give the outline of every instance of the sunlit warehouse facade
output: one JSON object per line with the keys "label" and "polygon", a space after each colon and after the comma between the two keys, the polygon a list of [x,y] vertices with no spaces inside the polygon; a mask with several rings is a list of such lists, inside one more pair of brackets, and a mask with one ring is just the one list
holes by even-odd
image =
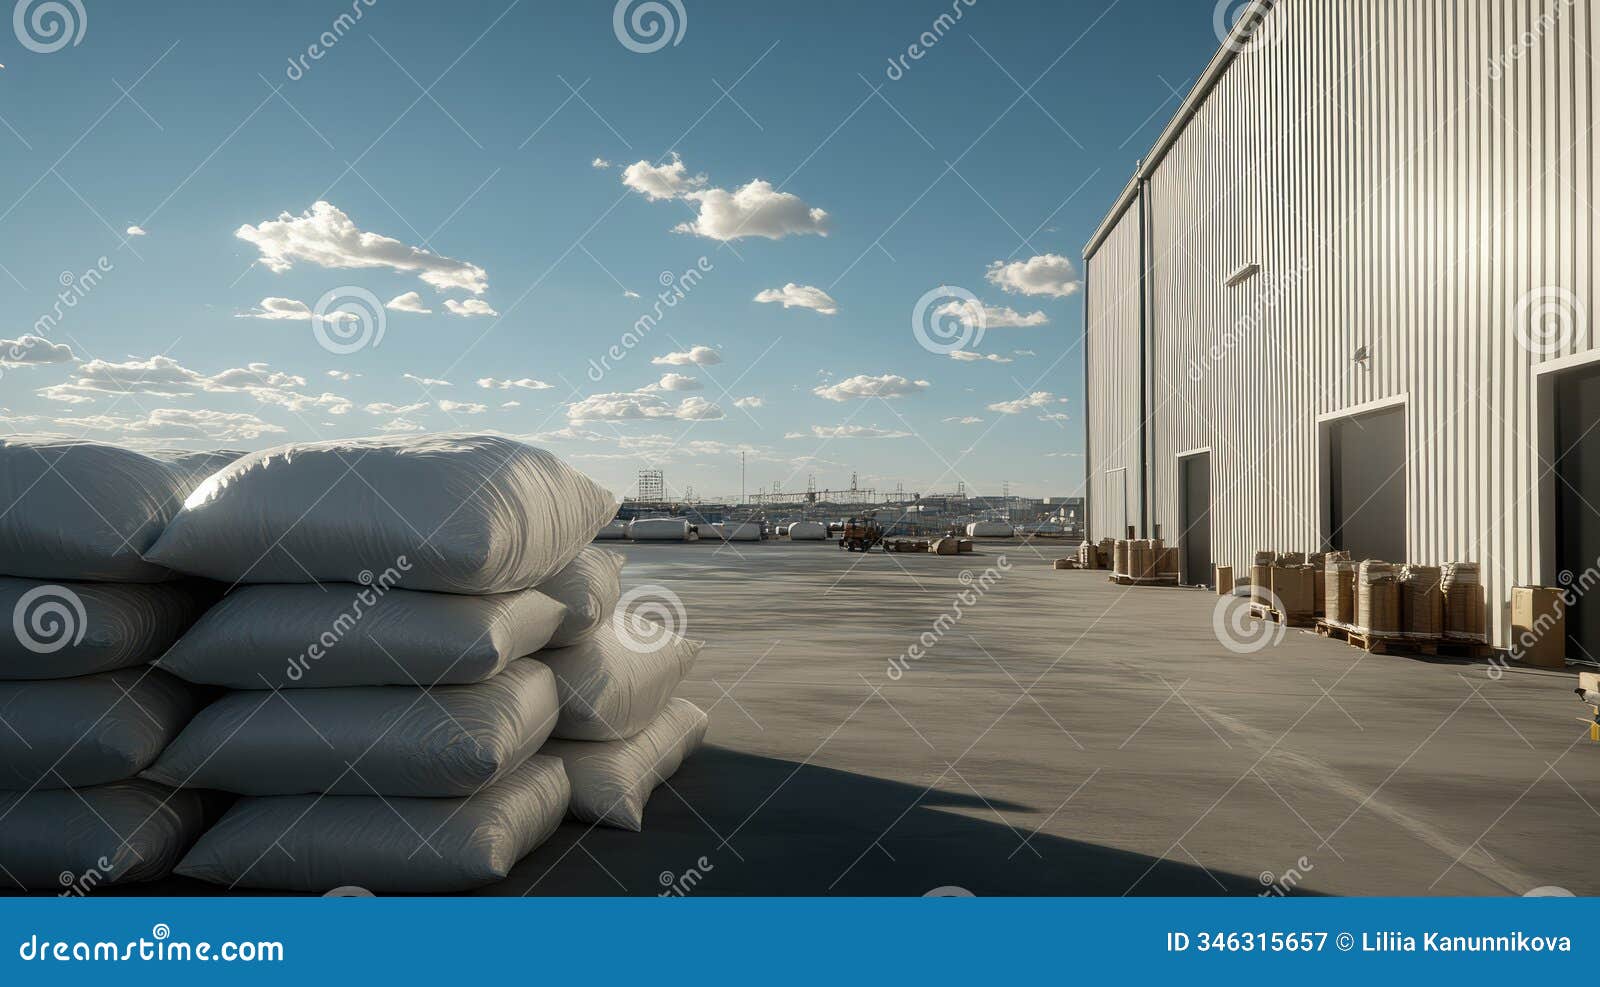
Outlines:
{"label": "sunlit warehouse facade", "polygon": [[[1344,547],[1361,557],[1428,564],[1474,560],[1483,566],[1491,641],[1508,644],[1510,589],[1593,568],[1600,551],[1600,356],[1595,337],[1595,64],[1600,38],[1593,0],[1277,0],[1240,21],[1085,248],[1090,537],[1161,536],[1182,549],[1187,581],[1210,582],[1212,563],[1247,567],[1254,551]],[[1600,654],[1600,593],[1573,609],[1569,655]]]}

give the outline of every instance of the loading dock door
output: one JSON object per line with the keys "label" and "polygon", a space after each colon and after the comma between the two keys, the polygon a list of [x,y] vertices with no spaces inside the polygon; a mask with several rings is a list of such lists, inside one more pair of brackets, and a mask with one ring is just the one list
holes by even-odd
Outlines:
{"label": "loading dock door", "polygon": [[1402,406],[1331,422],[1328,427],[1329,457],[1328,497],[1330,525],[1329,542],[1333,548],[1349,550],[1355,560],[1374,559],[1406,563],[1406,519],[1407,515],[1405,411]]}
{"label": "loading dock door", "polygon": [[[1600,555],[1600,452],[1600,369],[1587,369],[1561,374],[1556,383],[1555,424],[1556,483],[1555,488],[1556,557],[1558,569],[1579,576],[1594,566]],[[1575,659],[1593,660],[1600,652],[1600,601],[1588,602],[1576,592],[1567,616],[1567,655]]]}
{"label": "loading dock door", "polygon": [[1184,582],[1189,585],[1210,585],[1214,575],[1211,554],[1211,474],[1210,453],[1201,453],[1180,459],[1179,477],[1181,536],[1181,544],[1184,555]]}

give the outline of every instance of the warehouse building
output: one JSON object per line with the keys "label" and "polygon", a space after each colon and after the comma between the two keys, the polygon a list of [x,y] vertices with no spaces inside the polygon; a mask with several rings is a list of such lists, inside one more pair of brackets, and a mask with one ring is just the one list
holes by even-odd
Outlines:
{"label": "warehouse building", "polygon": [[[1254,4],[1233,30],[1084,249],[1090,538],[1160,536],[1180,548],[1186,581],[1209,583],[1214,563],[1246,568],[1254,551],[1347,548],[1356,556],[1425,564],[1472,560],[1482,564],[1491,641],[1508,646],[1511,587],[1596,578],[1600,533],[1600,358],[1595,329],[1595,64],[1600,32],[1593,0],[1281,0]],[[1577,603],[1569,617],[1569,657],[1600,656],[1600,594]]]}

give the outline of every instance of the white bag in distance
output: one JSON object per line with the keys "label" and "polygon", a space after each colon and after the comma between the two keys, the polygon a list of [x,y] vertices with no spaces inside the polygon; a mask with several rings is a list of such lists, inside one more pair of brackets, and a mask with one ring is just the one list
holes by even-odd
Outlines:
{"label": "white bag in distance", "polygon": [[569,814],[579,820],[637,832],[642,830],[644,807],[654,789],[673,776],[685,760],[700,747],[708,726],[708,716],[690,701],[675,697],[650,725],[630,739],[597,743],[559,740],[547,743],[540,753],[562,758],[573,790]]}
{"label": "white bag in distance", "polygon": [[124,582],[159,582],[170,578],[170,570],[141,559],[179,509],[186,493],[181,475],[166,464],[131,450],[92,442],[49,437],[7,437],[0,442],[0,574],[28,578]]}
{"label": "white bag in distance", "polygon": [[510,661],[544,649],[567,615],[565,606],[536,590],[481,596],[428,593],[389,588],[386,579],[366,587],[347,584],[241,586],[209,610],[156,664],[189,681],[241,689],[346,687],[351,686],[465,684],[483,681],[500,673]]}
{"label": "white bag in distance", "polygon": [[631,521],[627,528],[627,537],[634,541],[687,541],[689,534],[689,522],[680,518],[650,518]]}
{"label": "white bag in distance", "polygon": [[794,541],[811,540],[827,540],[828,528],[824,523],[815,521],[803,521],[791,525],[788,532],[789,538]]}
{"label": "white bag in distance", "polygon": [[0,792],[0,871],[31,889],[53,890],[64,895],[86,895],[101,887],[165,878],[207,824],[208,797],[203,793],[173,790],[148,781],[132,780],[76,790],[35,790],[31,792]]}
{"label": "white bag in distance", "polygon": [[967,524],[966,532],[969,537],[1012,537],[1015,533],[1014,528],[1008,523],[996,521],[978,521]]}
{"label": "white bag in distance", "polygon": [[231,693],[200,712],[143,777],[166,784],[258,795],[316,793],[449,798],[469,795],[514,770],[544,743],[557,719],[557,695],[551,670],[533,659],[517,659],[499,675],[482,683],[432,688],[391,686]]}
{"label": "white bag in distance", "polygon": [[192,686],[154,668],[132,668],[66,679],[0,683],[0,721],[7,727],[0,739],[0,789],[17,790],[85,787],[132,778],[154,761],[204,703]]}
{"label": "white bag in distance", "polygon": [[619,637],[614,619],[601,626],[591,637],[571,647],[543,652],[538,656],[555,672],[561,715],[552,736],[569,740],[604,741],[624,739],[643,731],[659,714],[692,667],[703,644],[665,631],[650,641]]}
{"label": "white bag in distance", "polygon": [[566,606],[566,615],[560,627],[548,641],[548,647],[557,648],[569,646],[589,636],[599,626],[610,619],[621,594],[620,573],[626,561],[624,557],[610,551],[588,548],[554,576],[539,585],[538,591]]}
{"label": "white bag in distance", "polygon": [[404,584],[408,589],[464,594],[501,593],[531,588],[565,566],[614,515],[617,504],[612,495],[547,451],[493,435],[435,435],[292,444],[247,456],[216,473],[191,495],[145,558],[160,565],[233,583],[368,582],[374,575],[405,562]]}
{"label": "white bag in distance", "polygon": [[0,633],[0,680],[68,678],[143,664],[161,655],[199,616],[216,593],[192,581],[147,584],[60,582],[0,577],[0,619],[10,614],[12,633]]}
{"label": "white bag in distance", "polygon": [[499,781],[464,799],[291,796],[241,799],[196,844],[176,869],[178,874],[226,886],[321,893],[351,885],[379,893],[442,893],[463,891],[504,879],[517,861],[546,840],[559,825],[567,809],[571,789],[559,759],[534,755]]}
{"label": "white bag in distance", "polygon": [[628,528],[628,523],[618,520],[613,520],[603,527],[595,536],[595,540],[620,540],[627,538]]}

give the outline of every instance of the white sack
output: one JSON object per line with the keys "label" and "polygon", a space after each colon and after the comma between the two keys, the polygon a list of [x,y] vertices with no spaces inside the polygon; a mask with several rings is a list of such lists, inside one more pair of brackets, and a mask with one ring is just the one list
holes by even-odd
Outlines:
{"label": "white sack", "polygon": [[1007,523],[995,521],[980,521],[967,524],[966,532],[968,537],[1012,537],[1015,533],[1013,527]]}
{"label": "white sack", "polygon": [[377,893],[446,893],[466,890],[504,879],[516,862],[550,837],[562,820],[571,793],[560,760],[535,755],[501,780],[464,799],[290,796],[242,799],[201,838],[176,869],[178,874],[226,886],[322,893],[353,885]]}
{"label": "white sack", "polygon": [[153,584],[61,582],[0,577],[0,620],[11,617],[10,633],[0,633],[0,680],[65,678],[139,665],[161,655],[198,618],[215,593],[188,581]]}
{"label": "white sack", "polygon": [[812,521],[796,522],[790,527],[788,532],[790,540],[826,540],[828,532],[827,526],[823,522]]}
{"label": "white sack", "polygon": [[130,779],[156,759],[203,705],[192,686],[154,668],[132,668],[67,679],[0,683],[0,765],[0,789],[16,790],[82,787]]}
{"label": "white sack", "polygon": [[499,675],[483,683],[423,689],[397,686],[230,693],[202,711],[142,776],[166,784],[258,795],[317,793],[448,798],[468,795],[514,770],[544,743],[557,719],[557,695],[551,670],[531,659],[518,659]]}
{"label": "white sack", "polygon": [[[85,895],[100,887],[164,879],[206,825],[206,798],[202,793],[169,789],[148,781],[132,780],[72,791],[0,792],[0,868],[29,888],[71,894],[75,888]],[[71,875],[72,884],[63,885],[62,874]]]}
{"label": "white sack", "polygon": [[186,494],[180,474],[159,461],[133,451],[99,443],[48,437],[7,437],[0,441],[0,574],[29,578],[155,583],[172,577],[169,570],[141,559],[180,507]]}
{"label": "white sack", "polygon": [[761,524],[757,522],[744,522],[742,523],[723,523],[716,526],[717,533],[724,541],[760,541],[762,534]]}
{"label": "white sack", "polygon": [[146,556],[152,562],[218,580],[256,583],[326,581],[363,582],[405,561],[405,585],[410,589],[469,594],[501,593],[533,587],[568,563],[615,513],[614,497],[550,453],[503,437],[484,435],[435,435],[292,444],[250,455],[215,474],[195,492]]}
{"label": "white sack", "polygon": [[689,522],[680,518],[652,518],[650,519],[636,519],[628,524],[627,537],[634,541],[688,541],[689,531]]}
{"label": "white sack", "polygon": [[555,674],[561,712],[553,737],[571,740],[602,741],[628,738],[645,729],[666,705],[676,688],[691,669],[704,642],[688,640],[650,624],[652,636],[649,640],[630,631],[625,638],[618,634],[619,614],[584,641],[571,647],[544,652],[539,656]]}
{"label": "white sack", "polygon": [[550,741],[539,753],[562,758],[573,790],[569,813],[578,820],[639,832],[642,828],[644,807],[654,789],[673,776],[685,760],[700,747],[708,726],[708,716],[690,701],[675,697],[648,727],[630,739],[605,742]]}
{"label": "white sack", "polygon": [[613,520],[600,529],[594,540],[620,540],[627,538],[628,523],[620,520]]}
{"label": "white sack", "polygon": [[468,684],[495,677],[511,661],[544,648],[567,614],[562,604],[535,590],[473,597],[387,588],[382,582],[364,587],[347,584],[243,586],[235,590],[209,610],[158,662],[159,666],[187,680],[242,689]]}
{"label": "white sack", "polygon": [[566,614],[558,630],[549,638],[547,647],[556,648],[570,646],[589,636],[599,626],[610,619],[621,594],[620,573],[626,561],[624,557],[613,552],[590,548],[585,550],[558,573],[538,586],[538,591],[566,607]]}
{"label": "white sack", "polygon": [[213,474],[250,453],[242,450],[211,450],[201,451],[174,449],[150,451],[150,456],[166,464],[180,476],[184,498]]}

